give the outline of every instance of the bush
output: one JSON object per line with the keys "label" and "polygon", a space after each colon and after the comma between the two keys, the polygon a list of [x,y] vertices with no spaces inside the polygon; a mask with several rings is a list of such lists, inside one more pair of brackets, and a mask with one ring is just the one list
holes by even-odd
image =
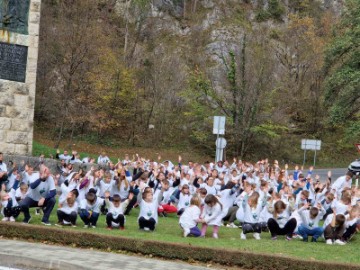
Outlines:
{"label": "bush", "polygon": [[234,266],[249,269],[272,269],[283,270],[287,269],[298,270],[340,270],[360,269],[357,265],[311,261],[289,258],[283,256],[271,255],[261,255],[248,252],[200,247],[196,247],[189,245],[168,243],[157,241],[148,241],[141,239],[132,239],[123,237],[102,235],[85,232],[66,231],[66,234],[63,229],[18,224],[14,224],[0,224],[0,235],[9,238],[15,238],[66,245],[84,248],[93,248],[105,251],[118,251],[122,250],[135,253],[141,253],[145,255],[151,255],[167,259],[177,259],[185,261],[193,260],[203,262],[212,262],[227,266]]}

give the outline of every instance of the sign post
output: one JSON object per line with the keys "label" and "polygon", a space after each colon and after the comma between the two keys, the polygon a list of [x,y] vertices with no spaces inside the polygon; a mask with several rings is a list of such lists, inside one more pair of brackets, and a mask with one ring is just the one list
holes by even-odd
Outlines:
{"label": "sign post", "polygon": [[225,127],[226,117],[224,116],[214,116],[213,134],[216,134],[217,136],[216,145],[216,149],[215,162],[216,162],[223,159],[223,151],[226,146],[226,142],[225,138],[221,137],[218,136],[220,135],[224,135],[225,133]]}
{"label": "sign post", "polygon": [[321,140],[317,140],[303,139],[301,142],[301,149],[304,150],[304,155],[303,166],[305,165],[306,159],[306,150],[313,150],[315,151],[314,155],[314,159],[313,166],[317,165],[316,164],[316,155],[318,150],[321,150]]}

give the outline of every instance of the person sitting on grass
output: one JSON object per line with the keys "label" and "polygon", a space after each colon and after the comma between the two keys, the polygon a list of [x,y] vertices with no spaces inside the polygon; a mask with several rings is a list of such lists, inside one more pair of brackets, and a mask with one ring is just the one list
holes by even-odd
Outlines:
{"label": "person sitting on grass", "polygon": [[77,189],[73,189],[67,194],[66,199],[59,204],[59,207],[57,211],[58,223],[54,225],[61,227],[65,225],[71,225],[72,227],[76,227],[77,214],[78,208],[78,203],[76,202],[77,196],[78,198],[79,193]]}
{"label": "person sitting on grass", "polygon": [[109,157],[107,156],[105,151],[102,151],[97,160],[97,163],[101,165],[105,165],[109,163],[110,161]]}
{"label": "person sitting on grass", "polygon": [[129,195],[128,199],[123,202],[121,202],[121,197],[117,194],[116,194],[112,197],[112,201],[110,201],[110,192],[106,192],[105,195],[105,201],[108,211],[108,212],[106,216],[107,229],[111,231],[114,227],[118,227],[120,230],[124,230],[125,220],[124,212],[126,208],[133,196],[133,193],[129,194]]}
{"label": "person sitting on grass", "polygon": [[47,225],[51,225],[49,218],[56,202],[55,195],[56,197],[56,190],[54,178],[51,176],[50,171],[45,165],[41,165],[40,172],[40,178],[30,184],[30,188],[26,197],[20,203],[21,210],[24,214],[24,218],[23,223],[29,223],[31,219],[29,208],[36,207],[42,207],[44,214],[42,220],[42,224]]}
{"label": "person sitting on grass", "polygon": [[[324,223],[324,237],[326,241],[326,244],[330,245],[334,244],[341,245],[345,245],[346,243],[341,240],[343,235],[345,231],[345,223],[346,219],[344,215],[342,214],[337,214],[335,208],[333,208],[333,214],[329,215]],[[328,220],[330,220],[331,219],[330,225],[329,223],[328,225]]]}
{"label": "person sitting on grass", "polygon": [[227,214],[223,212],[223,207],[216,196],[210,194],[206,196],[205,201],[205,206],[203,210],[203,212],[201,216],[202,222],[201,237],[205,237],[206,232],[208,225],[213,226],[213,238],[217,239],[218,238],[218,234],[219,226],[221,226],[222,222],[222,218]]}
{"label": "person sitting on grass", "polygon": [[273,240],[277,240],[277,236],[280,235],[286,235],[286,240],[292,240],[292,237],[295,229],[297,225],[297,222],[295,218],[290,218],[289,212],[290,214],[289,207],[281,200],[279,200],[274,204],[273,217],[268,220],[268,227],[270,231],[272,239]]}
{"label": "person sitting on grass", "polygon": [[158,208],[163,196],[163,187],[160,193],[159,193],[157,198],[154,201],[153,193],[151,188],[145,188],[145,184],[141,183],[140,187],[140,191],[137,197],[137,201],[140,207],[140,211],[138,219],[139,229],[147,231],[155,231],[155,226],[158,221]]}
{"label": "person sitting on grass", "polygon": [[80,218],[83,220],[84,224],[84,228],[96,228],[96,226],[100,213],[100,209],[101,207],[104,203],[104,199],[101,198],[96,196],[96,192],[94,189],[90,189],[88,193],[86,194],[86,198],[81,201],[80,204]]}
{"label": "person sitting on grass", "polygon": [[360,208],[358,205],[357,205],[353,206],[352,206],[350,210],[348,215],[344,216],[346,217],[345,226],[346,229],[342,237],[342,241],[345,243],[349,242],[354,235],[356,234],[359,229]]}
{"label": "person sitting on grass", "polygon": [[244,201],[243,199],[242,205],[244,213],[244,222],[242,226],[242,232],[240,236],[242,240],[246,240],[246,234],[249,233],[253,233],[253,237],[257,240],[260,240],[260,236],[262,229],[262,227],[259,221],[261,210],[262,212],[262,204],[259,199],[260,196],[258,192],[254,191],[251,195],[252,196],[245,196]]}
{"label": "person sitting on grass", "polygon": [[201,232],[197,225],[198,222],[204,222],[204,220],[200,219],[200,198],[196,195],[195,195],[191,198],[190,202],[190,206],[187,208],[185,210],[181,216],[179,220],[180,225],[183,230],[183,236],[185,237],[190,236],[199,237],[201,234]]}
{"label": "person sitting on grass", "polygon": [[323,228],[319,226],[319,222],[326,213],[325,209],[324,209],[320,203],[318,203],[317,207],[313,207],[308,203],[301,207],[298,211],[298,212],[301,218],[301,224],[298,229],[298,234],[302,237],[304,242],[308,242],[308,236],[312,236],[312,242],[317,242],[317,239],[323,234],[324,230]]}
{"label": "person sitting on grass", "polygon": [[189,186],[190,185],[184,184],[179,190],[175,191],[173,195],[171,197],[171,202],[177,202],[177,210],[178,210],[177,214],[179,217],[190,204],[191,196]]}

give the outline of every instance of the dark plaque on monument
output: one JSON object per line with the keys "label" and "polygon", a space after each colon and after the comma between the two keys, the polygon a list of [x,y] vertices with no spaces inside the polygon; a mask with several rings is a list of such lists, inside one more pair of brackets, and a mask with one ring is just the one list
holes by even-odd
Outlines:
{"label": "dark plaque on monument", "polygon": [[28,47],[24,46],[5,43],[0,42],[0,79],[8,80],[12,81],[23,82],[24,84],[26,77],[26,69],[27,61]]}
{"label": "dark plaque on monument", "polygon": [[30,0],[0,0],[0,29],[6,30],[12,32],[28,35],[28,20],[29,12]]}

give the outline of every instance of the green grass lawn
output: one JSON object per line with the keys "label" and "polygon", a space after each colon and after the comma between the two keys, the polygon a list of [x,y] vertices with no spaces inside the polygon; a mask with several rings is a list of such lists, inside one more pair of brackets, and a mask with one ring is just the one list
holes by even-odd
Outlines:
{"label": "green grass lawn", "polygon": [[[305,243],[297,239],[290,241],[286,241],[283,237],[279,237],[277,241],[271,241],[269,233],[262,233],[260,241],[253,239],[252,235],[248,234],[248,240],[240,240],[241,229],[237,229],[221,227],[219,231],[219,239],[214,239],[211,237],[213,228],[209,227],[205,238],[183,238],[181,230],[178,223],[178,218],[173,214],[165,218],[160,217],[154,233],[139,231],[137,223],[138,209],[133,209],[130,215],[126,217],[126,223],[124,232],[116,229],[110,231],[106,229],[105,216],[101,215],[98,221],[97,229],[84,229],[82,220],[78,217],[77,224],[78,228],[64,227],[64,233],[68,230],[84,231],[96,234],[101,234],[127,237],[161,241],[175,243],[182,243],[187,245],[208,247],[215,248],[221,248],[254,252],[261,254],[267,253],[300,258],[307,260],[312,260],[329,261],[347,263],[360,264],[360,260],[357,251],[360,246],[360,242],[359,237],[354,237],[349,244],[344,246],[326,245],[323,239],[316,243]],[[34,216],[34,207],[30,212],[32,216],[31,224],[42,226],[41,222],[41,216]],[[52,224],[57,223],[56,210],[55,208],[50,218]],[[22,213],[18,219],[22,221]]]}

